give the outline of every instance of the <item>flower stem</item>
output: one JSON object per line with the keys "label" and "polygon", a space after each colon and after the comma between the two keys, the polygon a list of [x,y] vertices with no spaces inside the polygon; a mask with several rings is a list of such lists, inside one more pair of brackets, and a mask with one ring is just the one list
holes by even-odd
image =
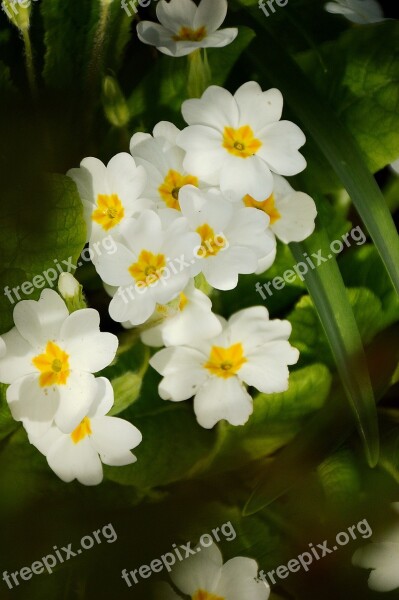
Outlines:
{"label": "flower stem", "polygon": [[188,55],[188,65],[189,69],[188,76],[188,97],[195,98],[201,97],[206,88],[208,87],[211,81],[211,72],[207,57],[206,50],[204,50],[204,58],[202,58],[201,49],[199,49]]}
{"label": "flower stem", "polygon": [[33,59],[33,55],[31,42],[30,37],[29,30],[26,26],[26,28],[21,29],[25,48],[25,52],[26,68],[28,80],[32,95],[35,99],[37,96],[37,92],[36,77]]}

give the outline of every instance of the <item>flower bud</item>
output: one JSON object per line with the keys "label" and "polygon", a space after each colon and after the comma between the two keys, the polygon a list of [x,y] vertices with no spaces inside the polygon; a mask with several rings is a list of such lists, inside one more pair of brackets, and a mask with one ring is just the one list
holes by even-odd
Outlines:
{"label": "flower bud", "polygon": [[31,0],[2,0],[2,9],[5,13],[11,22],[21,31],[28,30],[29,28],[31,5]]}
{"label": "flower bud", "polygon": [[60,275],[58,282],[58,289],[65,302],[70,313],[87,307],[83,292],[83,288],[71,273],[65,272]]}

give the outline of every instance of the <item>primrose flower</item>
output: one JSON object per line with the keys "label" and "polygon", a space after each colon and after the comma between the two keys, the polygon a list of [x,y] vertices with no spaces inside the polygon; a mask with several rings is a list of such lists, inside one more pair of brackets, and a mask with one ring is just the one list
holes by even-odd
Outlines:
{"label": "primrose flower", "polygon": [[222,554],[214,542],[211,546],[206,547],[199,545],[194,548],[196,552],[184,561],[173,566],[170,576],[173,583],[181,595],[174,592],[169,584],[160,584],[156,598],[160,600],[180,600],[183,596],[196,600],[267,600],[270,593],[270,588],[266,581],[258,579],[258,566],[255,560],[245,557],[235,557],[223,564]]}
{"label": "primrose flower", "polygon": [[[166,304],[178,296],[183,291],[192,275],[191,271],[195,258],[194,250],[200,242],[199,234],[188,231],[187,222],[178,212],[170,209],[165,219],[151,210],[144,210],[137,219],[132,219],[123,227],[121,242],[116,243],[116,251],[112,254],[103,254],[96,259],[95,265],[98,273],[110,292],[114,294],[109,307],[110,317],[118,322],[130,322],[131,326],[140,325],[150,318],[158,304]],[[116,288],[112,291],[109,286]]]}
{"label": "primrose flower", "polygon": [[110,160],[106,167],[98,158],[90,157],[83,159],[79,168],[69,170],[67,175],[73,179],[77,185],[84,209],[84,214],[87,227],[87,241],[92,242],[100,241],[110,235],[118,239],[120,228],[123,222],[134,214],[149,206],[149,203],[141,199],[142,193],[146,184],[146,174],[143,167],[137,166],[131,155],[127,153],[119,153]]}
{"label": "primrose flower", "polygon": [[209,284],[219,290],[230,290],[237,286],[239,274],[250,274],[256,271],[259,259],[274,251],[276,243],[273,234],[268,230],[269,216],[253,208],[237,207],[231,202],[225,199],[220,191],[216,189],[201,191],[191,186],[185,186],[180,192],[180,204],[182,213],[187,219],[190,228],[201,236],[201,244],[197,251],[199,259],[194,267],[197,275],[201,270]]}
{"label": "primrose flower", "polygon": [[226,17],[228,5],[226,0],[201,0],[198,7],[193,0],[172,0],[168,2],[161,0],[157,5],[156,11],[159,24],[148,21],[142,21],[137,26],[137,33],[140,40],[146,44],[153,45],[161,52],[167,55],[175,57],[185,56],[200,48],[223,47],[233,42],[239,31],[235,28],[231,28],[219,30]]}
{"label": "primrose flower", "polygon": [[379,22],[384,20],[383,11],[377,0],[335,0],[335,1],[325,3],[325,9],[326,11],[333,14],[340,14],[347,18],[350,21],[357,24],[363,24]]}
{"label": "primrose flower", "polygon": [[314,231],[317,212],[315,204],[312,198],[308,195],[304,193],[295,191],[284,177],[273,175],[274,184],[272,194],[262,201],[257,201],[248,194],[242,199],[244,206],[256,208],[266,213],[269,217],[270,221],[269,226],[273,233],[285,244],[302,241],[308,237]]}
{"label": "primrose flower", "polygon": [[219,420],[226,419],[231,425],[244,425],[253,411],[253,401],[243,384],[251,386],[264,393],[273,393],[288,390],[289,366],[296,363],[300,353],[288,343],[292,327],[288,321],[270,320],[267,309],[261,305],[236,312],[226,323],[222,318],[223,331],[220,335],[210,340],[204,340],[182,346],[165,348],[156,353],[150,360],[151,366],[164,377],[159,386],[159,395],[163,400],[182,401],[194,397],[194,410],[199,424],[205,428],[212,428]]}
{"label": "primrose flower", "polygon": [[196,339],[212,338],[221,332],[222,326],[218,318],[212,311],[212,303],[208,296],[195,287],[192,280],[178,297],[176,302],[171,302],[172,306],[164,305],[158,305],[152,318],[155,325],[141,333],[141,341],[150,346],[171,346],[188,344]]}
{"label": "primrose flower", "polygon": [[130,151],[137,164],[142,166],[147,174],[147,183],[142,196],[150,201],[155,208],[169,208],[180,210],[179,199],[180,189],[185,185],[192,185],[198,187],[204,187],[194,173],[188,173],[184,168],[183,164],[185,153],[177,144],[176,140],[180,130],[170,122],[159,122],[153,130],[153,136],[145,133],[137,133],[133,135],[130,144]]}
{"label": "primrose flower", "polygon": [[23,300],[16,305],[13,315],[15,327],[2,336],[6,347],[6,353],[0,360],[0,381],[9,385],[7,392],[7,400],[14,419],[21,421],[30,435],[37,436],[48,430],[54,419],[57,426],[65,433],[72,432],[85,415],[94,399],[96,391],[96,381],[93,373],[100,371],[111,363],[116,353],[118,342],[117,336],[99,330],[99,313],[93,309],[82,309],[69,314],[65,303],[54,290],[44,289],[39,301]]}
{"label": "primrose flower", "polygon": [[194,173],[205,182],[220,186],[222,192],[242,197],[248,194],[258,201],[262,201],[273,192],[273,180],[271,171],[281,175],[294,175],[306,168],[306,161],[298,150],[305,142],[305,136],[298,126],[289,121],[281,121],[283,98],[280,90],[272,89],[264,92],[256,82],[252,81],[241,86],[234,95],[225,89],[217,86],[209,86],[200,99],[186,100],[182,106],[182,114],[188,125],[178,136],[177,142],[187,153],[183,164],[188,172]]}
{"label": "primrose flower", "polygon": [[103,477],[102,463],[113,466],[121,466],[133,463],[138,459],[129,451],[141,443],[142,436],[139,430],[129,422],[121,418],[106,416],[114,402],[114,398],[112,386],[108,380],[100,377],[96,379],[96,397],[86,415],[72,432],[67,434],[54,425],[42,436],[38,438],[30,435],[30,442],[44,454],[51,469],[65,482],[70,482],[75,479],[85,485],[97,485],[102,481]]}
{"label": "primrose flower", "polygon": [[390,528],[378,535],[374,535],[372,543],[358,549],[354,554],[352,558],[352,563],[356,566],[371,570],[368,581],[368,587],[372,590],[380,592],[388,592],[393,590],[399,588],[399,502],[396,502],[391,504],[395,514],[395,521],[392,522]]}

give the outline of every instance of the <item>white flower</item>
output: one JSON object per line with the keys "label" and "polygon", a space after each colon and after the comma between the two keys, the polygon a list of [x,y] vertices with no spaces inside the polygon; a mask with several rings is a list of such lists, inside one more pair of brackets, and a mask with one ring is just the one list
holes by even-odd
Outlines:
{"label": "white flower", "polygon": [[157,124],[153,131],[153,136],[145,133],[137,133],[133,135],[130,144],[130,150],[137,164],[143,166],[147,174],[147,184],[142,196],[150,200],[155,208],[169,208],[180,210],[179,201],[179,191],[185,185],[193,185],[197,187],[206,187],[199,180],[195,173],[188,173],[183,166],[185,152],[177,145],[176,140],[180,130],[173,124],[165,121]]}
{"label": "white flower", "polygon": [[163,595],[158,596],[160,600],[180,600],[181,596],[189,597],[193,600],[268,600],[270,589],[267,583],[258,579],[258,566],[255,560],[244,557],[235,557],[223,564],[223,559],[220,551],[214,542],[211,546],[205,547],[198,544],[195,548],[196,554],[191,556],[183,562],[177,563],[172,569],[170,574],[171,580],[182,596],[173,592],[170,586],[165,585],[159,588]]}
{"label": "white flower", "polygon": [[289,121],[280,121],[283,105],[283,99],[280,90],[273,89],[263,92],[258,84],[253,81],[240,86],[234,96],[226,89],[216,86],[210,86],[204,93],[201,99],[191,99],[184,102],[182,106],[183,117],[189,125],[179,135],[176,142],[188,152],[183,163],[187,171],[196,173],[205,182],[215,185],[220,185],[222,191],[242,197],[249,193],[257,202],[263,200],[272,193],[273,181],[271,171],[283,175],[294,175],[306,168],[306,160],[297,150],[305,143],[305,136],[298,126]]}
{"label": "white flower", "polygon": [[238,207],[224,198],[221,192],[216,189],[201,191],[191,186],[185,186],[180,193],[180,203],[182,214],[187,218],[190,228],[201,236],[201,245],[198,251],[199,259],[194,267],[196,274],[202,271],[209,284],[219,290],[230,290],[237,286],[239,274],[250,274],[256,271],[258,264],[258,260],[275,249],[275,238],[268,228],[269,218],[265,213],[252,208]]}
{"label": "white flower", "polygon": [[325,6],[326,11],[333,14],[341,14],[347,18],[348,20],[358,24],[364,24],[378,22],[384,20],[382,8],[376,0],[336,0],[333,2],[327,2]]}
{"label": "white flower", "polygon": [[352,563],[357,566],[367,569],[372,569],[368,581],[369,588],[375,591],[386,592],[399,588],[399,502],[391,504],[396,514],[395,520],[391,525],[390,529],[377,536],[373,535],[373,542],[357,550],[352,557]]}
{"label": "white flower", "polygon": [[127,153],[119,153],[110,160],[106,167],[98,158],[86,157],[80,164],[80,168],[68,170],[67,175],[73,179],[77,185],[84,209],[84,214],[87,226],[87,241],[93,243],[111,234],[114,238],[118,236],[121,224],[127,219],[144,208],[148,207],[148,202],[141,199],[142,193],[146,184],[146,174],[144,168],[136,165],[131,155]]}
{"label": "white flower", "polygon": [[308,195],[302,192],[298,192],[293,189],[286,179],[275,174],[273,177],[274,182],[272,195],[262,201],[257,201],[248,194],[242,200],[244,206],[256,208],[266,213],[270,217],[270,222],[269,226],[273,233],[285,244],[302,241],[311,235],[315,227],[315,219],[317,215],[316,207],[312,198]]}
{"label": "white flower", "polygon": [[39,301],[23,300],[16,305],[13,316],[15,327],[3,336],[6,347],[6,354],[0,360],[0,381],[10,384],[7,390],[7,399],[14,419],[22,422],[28,433],[35,436],[44,433],[51,425],[53,420],[62,431],[69,433],[77,426],[88,410],[94,398],[96,390],[96,382],[93,374],[108,366],[114,358],[118,344],[118,338],[110,333],[102,333],[99,329],[99,313],[93,309],[78,310],[69,315],[66,304],[54,290],[44,289]]}
{"label": "white flower", "polygon": [[53,425],[42,437],[36,438],[30,435],[30,440],[46,457],[50,468],[65,482],[70,482],[76,478],[80,482],[85,485],[97,485],[102,481],[103,477],[102,463],[113,466],[121,466],[133,463],[138,459],[129,451],[141,443],[142,436],[139,430],[129,422],[120,418],[105,416],[112,407],[114,400],[113,390],[109,381],[104,378],[96,378],[96,395],[95,399],[86,415],[72,432],[68,434],[64,433],[57,427]]}
{"label": "white flower", "polygon": [[150,210],[144,210],[137,219],[131,219],[121,231],[121,242],[116,243],[116,251],[112,255],[104,254],[98,257],[95,266],[104,283],[117,288],[109,308],[110,315],[116,322],[129,322],[133,326],[140,325],[150,318],[158,304],[165,304],[176,298],[186,286],[191,276],[191,261],[195,262],[194,250],[200,240],[199,235],[188,231],[187,222],[178,212],[171,209],[166,212],[164,223],[161,216]]}
{"label": "white flower", "polygon": [[212,311],[212,303],[208,296],[195,287],[192,280],[177,299],[176,306],[158,305],[153,316],[154,321],[158,323],[153,327],[141,333],[141,341],[150,346],[172,346],[188,344],[197,339],[206,339],[218,335],[222,329],[219,319]]}
{"label": "white flower", "polygon": [[6,353],[6,345],[3,338],[0,335],[0,358],[2,358]]}
{"label": "white flower", "polygon": [[156,46],[158,50],[169,56],[179,57],[187,55],[200,48],[223,47],[233,42],[239,31],[235,28],[218,30],[225,19],[228,7],[227,0],[201,0],[198,8],[193,0],[172,0],[168,2],[161,0],[157,5],[156,11],[158,20],[162,25],[148,21],[142,21],[137,26],[137,33],[140,40],[147,44]]}
{"label": "white flower", "polygon": [[149,363],[164,377],[159,386],[159,394],[164,400],[182,401],[194,396],[194,410],[199,424],[206,428],[212,428],[220,419],[225,419],[233,425],[244,425],[253,411],[253,400],[244,387],[244,383],[266,393],[282,392],[288,389],[289,372],[287,365],[296,364],[300,353],[288,343],[288,339],[291,332],[290,322],[277,320],[270,321],[266,307],[257,306],[237,312],[226,322],[222,320],[224,328],[221,334],[211,340],[201,341],[185,346],[165,348],[154,355]]}

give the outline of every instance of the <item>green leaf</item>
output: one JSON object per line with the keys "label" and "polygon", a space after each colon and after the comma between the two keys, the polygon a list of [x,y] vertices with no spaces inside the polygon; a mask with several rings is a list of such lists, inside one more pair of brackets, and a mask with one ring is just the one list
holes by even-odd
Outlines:
{"label": "green leaf", "polygon": [[280,393],[268,394],[257,393],[254,397],[254,411],[245,425],[240,427],[234,427],[224,423],[221,432],[222,439],[215,459],[211,466],[212,470],[228,469],[235,468],[251,461],[271,455],[291,440],[309,417],[322,407],[330,391],[331,376],[327,368],[320,364],[314,364],[290,373],[288,390]]}
{"label": "green leaf", "polygon": [[[353,421],[350,409],[345,397],[344,389],[339,382],[335,380],[325,407],[301,428],[294,440],[285,447],[267,469],[262,471],[257,485],[243,511],[244,515],[252,515],[267,506],[284,494],[290,489],[301,484],[311,471],[336,450],[351,433],[353,429]],[[377,399],[381,398],[389,385],[398,362],[399,356],[399,350],[397,342],[397,329],[391,328],[382,335],[376,337],[367,350],[373,385]]]}
{"label": "green leaf", "polygon": [[[309,271],[305,274],[305,280],[330,346],[334,359],[362,438],[370,465],[375,465],[378,458],[378,429],[376,408],[360,334],[354,315],[350,306],[348,295],[335,259],[329,252],[330,248],[327,236],[323,229],[318,229],[313,235],[304,242],[291,244],[290,246],[297,261],[302,260],[305,250],[309,256],[321,250],[323,257],[331,256],[328,261]],[[322,206],[318,205],[319,217],[322,223]]]}
{"label": "green leaf", "polygon": [[45,31],[44,40],[46,49],[43,75],[46,83],[50,88],[75,90],[75,95],[82,94],[82,86],[88,63],[88,58],[98,16],[92,9],[96,6],[98,12],[100,2],[96,3],[91,1],[66,3],[61,0],[41,0],[40,7]]}
{"label": "green leaf", "polygon": [[310,51],[299,57],[299,63],[322,95],[328,99],[329,103],[356,140],[367,159],[368,167],[375,172],[398,158],[399,138],[399,119],[397,108],[399,101],[399,23],[391,20],[375,25],[354,27],[343,33],[338,40],[318,46],[317,51]]}
{"label": "green leaf", "polygon": [[318,466],[317,473],[325,494],[329,503],[339,509],[348,509],[348,505],[358,501],[358,495],[361,489],[360,480],[360,474],[352,454],[347,450],[340,450],[327,458]]}
{"label": "green leaf", "polygon": [[133,486],[143,491],[172,483],[188,477],[198,461],[202,461],[203,457],[212,449],[215,439],[215,432],[206,430],[200,427],[196,421],[192,407],[188,402],[183,403],[167,403],[162,407],[131,419],[133,423],[142,432],[143,440],[134,452],[137,457],[137,463],[123,467],[106,467],[105,471],[107,478],[120,484]]}
{"label": "green leaf", "polygon": [[349,252],[340,259],[340,269],[346,286],[367,287],[373,294],[378,297],[381,303],[379,314],[372,321],[372,314],[368,323],[366,318],[362,319],[361,315],[355,310],[356,317],[360,328],[365,330],[369,327],[372,331],[377,332],[390,325],[399,319],[399,299],[393,288],[376,250],[372,245],[365,245],[355,251]]}
{"label": "green leaf", "polygon": [[[334,359],[321,323],[312,300],[309,296],[305,296],[300,299],[292,313],[287,317],[292,325],[292,333],[289,341],[300,350],[301,355],[300,359],[302,363],[313,362],[318,359],[331,368],[334,368]],[[376,334],[383,330],[396,319],[388,319],[386,314],[382,309],[381,300],[367,288],[347,288],[349,303],[352,309],[364,344],[368,344]]]}
{"label": "green leaf", "polygon": [[122,412],[132,404],[139,397],[142,383],[142,378],[139,374],[128,371],[125,374],[115,378],[111,381],[114,392],[114,405],[108,415],[116,415]]}
{"label": "green leaf", "polygon": [[[71,259],[75,266],[85,243],[86,235],[86,228],[83,216],[83,207],[75,184],[70,178],[59,175],[52,175],[37,184],[37,188],[31,187],[31,197],[15,200],[12,194],[5,197],[5,203],[0,218],[0,252],[2,256],[2,267],[0,273],[0,289],[8,290],[10,299],[3,292],[0,296],[0,332],[3,333],[13,326],[12,312],[16,302],[22,299],[38,299],[43,287],[55,287],[60,269],[66,271],[69,267],[62,262]],[[20,287],[26,282],[24,291]]]}
{"label": "green leaf", "polygon": [[[314,88],[311,82],[294,62],[272,32],[265,42],[274,48],[273,60],[263,60],[262,55],[262,45],[253,47],[251,54],[252,59],[262,73],[277,86],[281,88],[287,101],[330,163],[345,187],[370,234],[397,291],[399,294],[399,239],[392,218],[377,184],[367,168],[362,154],[352,136],[328,103]],[[268,32],[267,18],[262,22]],[[371,127],[368,119],[366,127]]]}

